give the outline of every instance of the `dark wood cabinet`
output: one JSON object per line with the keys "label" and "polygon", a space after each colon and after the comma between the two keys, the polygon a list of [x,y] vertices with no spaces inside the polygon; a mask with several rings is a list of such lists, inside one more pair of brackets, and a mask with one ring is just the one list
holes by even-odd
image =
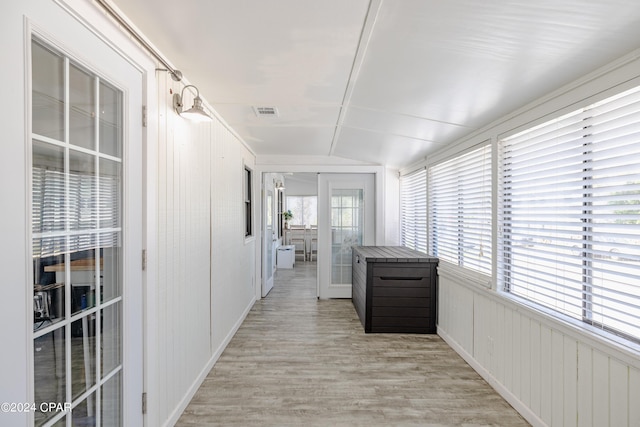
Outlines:
{"label": "dark wood cabinet", "polygon": [[437,305],[437,271],[438,259],[404,247],[357,246],[352,248],[353,284],[352,301],[366,332],[424,333],[429,334],[436,333]]}

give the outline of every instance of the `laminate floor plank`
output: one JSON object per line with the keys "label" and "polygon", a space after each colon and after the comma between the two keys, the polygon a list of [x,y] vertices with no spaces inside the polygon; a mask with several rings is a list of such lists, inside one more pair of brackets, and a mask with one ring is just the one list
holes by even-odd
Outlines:
{"label": "laminate floor plank", "polygon": [[350,300],[316,300],[315,262],[300,262],[291,270],[278,270],[274,287],[268,296],[255,304],[242,325],[187,407],[176,425],[184,427],[203,426],[368,426],[529,426],[525,420],[437,335],[387,334],[365,334]]}

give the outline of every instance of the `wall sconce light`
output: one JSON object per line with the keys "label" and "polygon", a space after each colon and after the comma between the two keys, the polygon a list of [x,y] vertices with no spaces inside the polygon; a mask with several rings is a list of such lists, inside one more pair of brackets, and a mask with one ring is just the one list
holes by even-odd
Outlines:
{"label": "wall sconce light", "polygon": [[275,188],[277,190],[282,191],[286,188],[285,187],[282,181],[277,181]]}
{"label": "wall sconce light", "polygon": [[[177,114],[192,121],[199,122],[211,121],[212,117],[205,111],[202,105],[202,101],[199,95],[199,91],[195,85],[187,85],[182,90],[180,94],[176,93],[173,97],[173,106]],[[183,95],[186,88],[193,87],[196,91],[196,98],[195,96],[193,106],[189,109],[183,112]]]}

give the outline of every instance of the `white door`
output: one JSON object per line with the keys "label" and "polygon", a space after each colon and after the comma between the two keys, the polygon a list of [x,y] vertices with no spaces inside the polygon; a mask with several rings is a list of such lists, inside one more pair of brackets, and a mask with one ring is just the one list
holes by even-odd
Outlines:
{"label": "white door", "polygon": [[318,258],[319,286],[318,295],[320,299],[337,298],[351,298],[351,275],[352,269],[351,246],[358,245],[373,245],[375,241],[375,207],[374,174],[320,174],[318,178]]}
{"label": "white door", "polygon": [[142,73],[70,16],[67,21],[45,22],[46,31],[39,31],[42,23],[34,24],[30,47],[31,126],[32,280],[27,286],[28,292],[33,292],[33,401],[40,410],[44,405],[59,404],[63,410],[36,411],[32,416],[35,425],[65,425],[102,426],[143,425],[141,402],[143,378],[142,277],[141,263],[142,237]]}
{"label": "white door", "polygon": [[274,190],[272,187],[271,180],[269,180],[269,185],[265,185],[264,197],[263,224],[263,275],[264,279],[262,283],[262,297],[265,297],[273,287],[274,281],[274,274],[275,258],[276,254],[274,250],[274,245],[276,238],[274,223]]}

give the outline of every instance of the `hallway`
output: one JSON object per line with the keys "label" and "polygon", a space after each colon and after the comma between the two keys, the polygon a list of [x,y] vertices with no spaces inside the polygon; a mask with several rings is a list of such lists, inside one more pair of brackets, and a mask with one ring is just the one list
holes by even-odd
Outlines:
{"label": "hallway", "polygon": [[316,300],[315,263],[300,263],[292,270],[277,271],[275,286],[268,297],[256,303],[243,324],[178,421],[177,426],[389,426],[476,425],[527,426],[527,422],[510,406],[437,335],[365,334],[350,300]]}

